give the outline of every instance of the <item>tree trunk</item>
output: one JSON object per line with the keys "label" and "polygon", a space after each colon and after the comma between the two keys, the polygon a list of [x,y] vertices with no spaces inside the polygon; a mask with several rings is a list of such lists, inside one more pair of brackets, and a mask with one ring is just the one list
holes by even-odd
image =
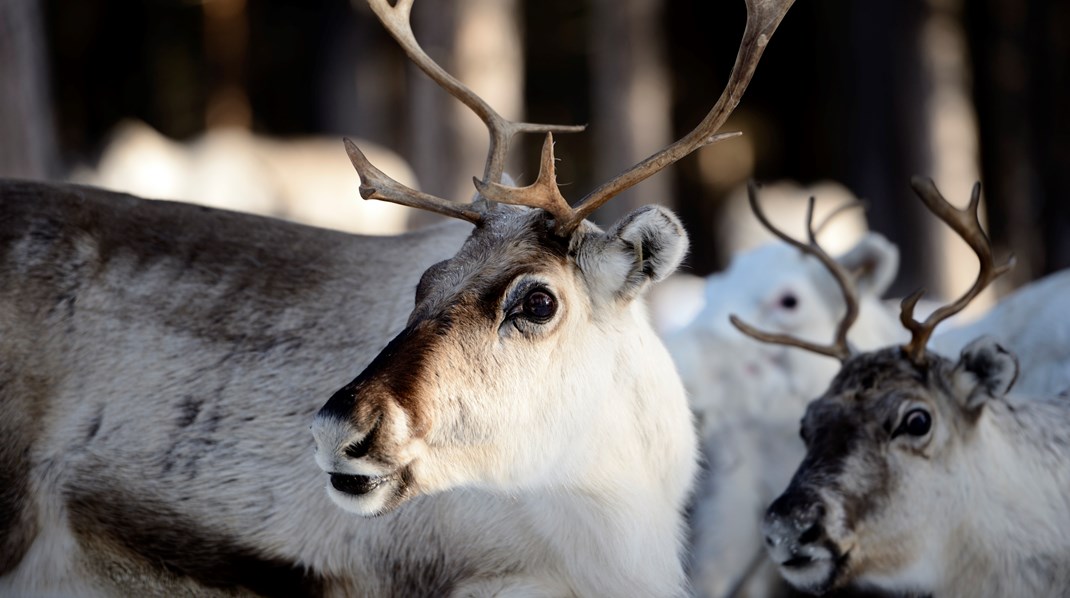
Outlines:
{"label": "tree trunk", "polygon": [[48,81],[48,72],[40,4],[35,0],[6,0],[0,3],[0,133],[0,176],[26,178],[46,179],[58,174],[58,161]]}
{"label": "tree trunk", "polygon": [[[591,41],[592,121],[590,130],[595,140],[592,159],[596,186],[672,142],[669,80],[666,70],[666,52],[663,46],[662,0],[594,0],[589,27]],[[612,222],[633,209],[653,202],[672,207],[671,176],[658,174],[616,197],[596,214],[598,221]]]}

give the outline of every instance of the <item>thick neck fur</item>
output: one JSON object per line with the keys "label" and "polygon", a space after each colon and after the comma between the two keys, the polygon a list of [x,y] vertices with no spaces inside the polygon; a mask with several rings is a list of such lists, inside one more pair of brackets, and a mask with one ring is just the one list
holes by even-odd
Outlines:
{"label": "thick neck fur", "polygon": [[1042,596],[1066,595],[1070,590],[1070,539],[1066,532],[1070,519],[1070,475],[1066,468],[1067,451],[1070,447],[1070,409],[1058,400],[1023,400],[1009,397],[1004,400],[993,400],[987,405],[961,455],[966,461],[956,511],[961,514],[943,550],[947,560],[934,595],[955,597]]}
{"label": "thick neck fur", "polygon": [[577,589],[581,595],[662,595],[669,589],[683,590],[684,576],[680,561],[684,534],[682,514],[696,470],[697,443],[684,392],[667,351],[648,324],[642,306],[637,302],[628,310],[639,333],[612,337],[613,345],[604,348],[615,352],[615,371],[605,373],[619,379],[635,377],[635,385],[602,404],[606,409],[595,419],[601,426],[584,437],[591,447],[578,447],[579,452],[591,457],[569,473],[564,489],[585,499],[560,501],[560,507],[573,510],[572,525],[599,522],[584,534],[564,534],[562,547],[577,556],[567,561],[570,566],[589,567],[578,555],[597,554],[602,564],[599,571],[573,571],[576,576],[598,575],[593,585]]}

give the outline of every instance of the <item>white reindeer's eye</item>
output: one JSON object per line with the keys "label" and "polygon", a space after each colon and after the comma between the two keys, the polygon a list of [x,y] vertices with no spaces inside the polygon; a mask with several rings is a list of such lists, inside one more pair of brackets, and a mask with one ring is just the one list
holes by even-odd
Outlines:
{"label": "white reindeer's eye", "polygon": [[552,317],[556,311],[557,307],[556,299],[549,293],[542,289],[536,289],[527,294],[523,301],[523,314],[530,319],[537,321],[545,321]]}
{"label": "white reindeer's eye", "polygon": [[911,436],[918,437],[924,436],[930,431],[932,423],[931,415],[925,409],[919,408],[909,410],[900,424],[893,433],[892,436],[894,438],[902,434],[907,434]]}
{"label": "white reindeer's eye", "polygon": [[798,299],[796,295],[789,291],[780,296],[778,303],[780,307],[789,310],[794,310],[798,305]]}

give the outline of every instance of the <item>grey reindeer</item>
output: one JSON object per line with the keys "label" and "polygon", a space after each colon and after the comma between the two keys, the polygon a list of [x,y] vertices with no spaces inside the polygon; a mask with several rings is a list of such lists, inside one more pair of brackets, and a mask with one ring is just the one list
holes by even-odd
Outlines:
{"label": "grey reindeer", "polygon": [[[659,206],[641,207],[604,231],[584,219],[604,202],[691,152],[725,137],[716,133],[738,102],[770,37],[792,1],[747,0],[747,26],[727,88],[702,122],[689,134],[605,183],[571,208],[556,186],[551,132],[571,129],[507,121],[426,56],[408,24],[413,0],[370,0],[371,7],[414,62],[488,124],[491,145],[477,200],[461,205],[406,188],[376,169],[352,143],[346,147],[362,179],[361,194],[462,219],[396,238],[361,237],[183,204],[154,202],[88,188],[13,181],[0,181],[0,542],[0,596],[271,595],[279,596],[566,595],[673,596],[687,592],[682,557],[684,505],[696,466],[696,441],[683,387],[640,302],[646,288],[676,269],[688,245],[678,218]],[[525,189],[500,185],[508,143],[517,132],[547,132],[538,181]]]}
{"label": "grey reindeer", "polygon": [[[850,585],[907,594],[943,597],[1058,596],[1070,593],[1070,480],[1066,466],[1070,453],[1070,402],[1054,393],[1038,397],[1009,393],[1020,372],[1016,358],[991,337],[980,337],[963,348],[957,362],[925,349],[936,325],[960,311],[1011,264],[997,265],[978,218],[980,187],[975,185],[968,207],[959,211],[945,200],[932,182],[915,179],[911,183],[924,204],[967,242],[979,258],[980,270],[974,285],[957,300],[936,310],[922,323],[913,318],[920,291],[902,301],[901,322],[912,335],[908,343],[859,354],[850,349],[845,338],[852,319],[844,318],[832,345],[817,345],[784,335],[762,333],[740,323],[742,331],[765,341],[800,347],[840,358],[844,364],[825,392],[808,406],[799,428],[808,452],[785,491],[768,507],[763,528],[766,546],[784,578],[797,588],[814,594]],[[820,256],[823,252],[812,242],[808,250]],[[854,294],[849,285],[844,286],[845,297]]]}

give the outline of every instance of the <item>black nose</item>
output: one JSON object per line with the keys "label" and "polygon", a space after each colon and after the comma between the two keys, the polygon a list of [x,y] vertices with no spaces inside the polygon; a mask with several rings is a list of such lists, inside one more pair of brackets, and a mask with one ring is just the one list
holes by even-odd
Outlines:
{"label": "black nose", "polygon": [[800,514],[806,514],[811,518],[809,522],[822,518],[825,513],[825,509],[819,497],[814,493],[805,489],[790,487],[772,503],[767,510],[766,516],[783,518],[790,517],[796,517]]}
{"label": "black nose", "polygon": [[826,513],[826,507],[815,494],[802,490],[790,489],[770,505],[766,513],[765,538],[766,544],[771,547],[777,542],[790,538],[799,545],[808,545],[819,541],[826,536],[823,523]]}
{"label": "black nose", "polygon": [[333,394],[324,406],[317,412],[317,417],[332,417],[343,420],[348,419],[352,414],[356,401],[356,393],[357,385],[355,381],[348,384]]}

